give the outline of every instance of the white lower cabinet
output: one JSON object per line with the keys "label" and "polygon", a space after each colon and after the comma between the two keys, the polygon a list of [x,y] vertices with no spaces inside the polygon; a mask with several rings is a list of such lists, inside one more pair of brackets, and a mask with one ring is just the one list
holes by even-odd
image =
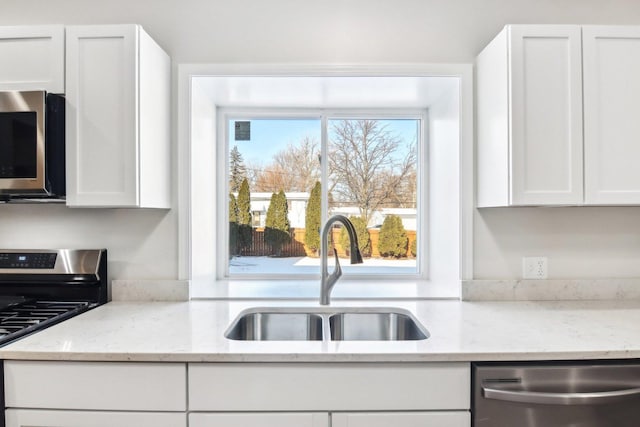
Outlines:
{"label": "white lower cabinet", "polygon": [[112,427],[144,427],[148,426],[159,427],[187,427],[186,417],[184,413],[125,412],[75,411],[15,409],[8,409],[5,414],[6,420],[6,427]]}
{"label": "white lower cabinet", "polygon": [[201,414],[189,414],[189,426],[192,427],[329,427],[329,415],[326,413],[228,413],[219,413],[211,414],[201,413]]}
{"label": "white lower cabinet", "polygon": [[6,360],[4,364],[5,418],[7,427],[233,427],[470,427],[470,365],[466,363],[168,363],[17,361]]}
{"label": "white lower cabinet", "polygon": [[387,413],[383,412],[379,413],[336,413],[331,415],[332,427],[470,427],[470,413],[467,411],[446,411],[444,412],[415,412]]}
{"label": "white lower cabinet", "polygon": [[188,403],[190,414],[189,427],[320,427],[425,427],[470,427],[470,367],[468,363],[193,363],[188,365]]}
{"label": "white lower cabinet", "polygon": [[187,427],[186,402],[186,364],[177,363],[82,362],[38,361],[16,361],[8,360],[4,362],[5,427]]}
{"label": "white lower cabinet", "polygon": [[444,411],[442,412],[366,412],[360,413],[356,412],[348,413],[270,413],[266,412],[252,413],[198,413],[189,415],[189,427],[464,427],[470,426],[470,413],[466,411]]}

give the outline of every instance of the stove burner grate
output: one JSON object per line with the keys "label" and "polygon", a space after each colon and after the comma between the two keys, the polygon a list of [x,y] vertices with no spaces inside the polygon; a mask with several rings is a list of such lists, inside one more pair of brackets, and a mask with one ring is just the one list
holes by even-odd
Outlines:
{"label": "stove burner grate", "polygon": [[96,304],[83,301],[26,301],[26,302],[8,307],[0,310],[0,344],[6,344],[9,340],[13,340],[35,331],[46,327],[76,315],[94,307]]}

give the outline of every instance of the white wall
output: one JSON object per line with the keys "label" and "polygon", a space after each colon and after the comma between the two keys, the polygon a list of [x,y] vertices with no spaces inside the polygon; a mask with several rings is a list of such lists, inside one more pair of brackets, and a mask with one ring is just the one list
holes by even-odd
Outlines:
{"label": "white wall", "polygon": [[[337,0],[308,1],[292,0],[120,0],[98,1],[76,0],[3,0],[0,5],[0,25],[59,23],[67,24],[140,23],[171,55],[174,63],[252,62],[271,63],[325,63],[471,62],[484,45],[507,23],[543,23],[640,24],[640,2],[628,0]],[[512,278],[520,275],[520,257],[524,255],[547,255],[550,277],[619,277],[640,276],[640,208],[559,208],[555,209],[496,209],[477,212],[475,218],[475,278]],[[0,246],[9,247],[106,247],[110,250],[112,278],[158,277],[177,278],[177,222],[175,209],[169,212],[118,210],[70,210],[57,206],[0,206]]]}

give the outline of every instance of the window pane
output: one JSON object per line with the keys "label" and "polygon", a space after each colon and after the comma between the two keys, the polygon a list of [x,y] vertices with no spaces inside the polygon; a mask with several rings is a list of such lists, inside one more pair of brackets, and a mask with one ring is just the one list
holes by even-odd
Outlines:
{"label": "window pane", "polygon": [[305,264],[307,254],[305,250],[305,216],[311,190],[321,176],[320,158],[321,120],[283,119],[252,119],[248,120],[232,120],[228,122],[229,172],[229,223],[230,275],[254,274],[258,275],[279,274],[317,274],[320,268]]}
{"label": "window pane", "polygon": [[[329,123],[329,164],[328,182],[329,190],[329,215],[341,214],[350,218],[358,230],[359,247],[365,259],[364,265],[352,266],[351,270],[355,273],[397,274],[416,273],[417,233],[417,144],[419,140],[419,120],[409,119],[382,120],[362,119],[331,119]],[[338,249],[339,255],[346,255],[348,248],[345,232],[341,232]]]}
{"label": "window pane", "polygon": [[[328,160],[321,164],[321,121],[308,119],[243,119],[228,121],[229,173],[229,275],[319,274],[321,199],[326,198],[329,208],[324,217],[340,214],[350,217],[356,227],[365,264],[351,266],[346,259],[341,263],[345,272],[365,274],[417,274],[417,158],[420,123],[418,119],[328,119]],[[333,243],[340,257],[346,257],[350,251],[346,232],[336,227],[332,232]],[[320,185],[323,166],[328,180],[326,187]]]}

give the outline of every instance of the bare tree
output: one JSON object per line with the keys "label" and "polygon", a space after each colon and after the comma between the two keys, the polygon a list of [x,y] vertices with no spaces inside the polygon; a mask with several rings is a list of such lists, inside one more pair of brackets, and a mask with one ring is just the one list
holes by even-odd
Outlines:
{"label": "bare tree", "polygon": [[258,171],[255,175],[255,182],[253,187],[256,192],[264,192],[277,193],[281,190],[294,191],[289,189],[289,184],[290,180],[287,175],[278,165],[270,164],[270,165]]}
{"label": "bare tree", "polygon": [[281,190],[288,192],[295,191],[309,191],[320,178],[319,147],[319,143],[314,138],[306,137],[296,144],[289,144],[287,148],[275,154],[272,163],[268,165],[256,174],[255,180],[254,191],[269,192],[277,192]]}
{"label": "bare tree", "polygon": [[415,199],[415,191],[407,181],[415,178],[416,151],[414,142],[408,149],[403,147],[402,138],[391,133],[386,126],[376,120],[332,120],[331,139],[329,147],[329,187],[335,202],[343,205],[350,204],[357,206],[367,224],[373,212],[385,206],[398,206],[401,200],[403,205]]}
{"label": "bare tree", "polygon": [[319,146],[319,142],[312,137],[306,136],[296,144],[289,144],[287,148],[277,153],[274,157],[274,162],[288,177],[290,184],[290,191],[309,191],[320,178]]}

